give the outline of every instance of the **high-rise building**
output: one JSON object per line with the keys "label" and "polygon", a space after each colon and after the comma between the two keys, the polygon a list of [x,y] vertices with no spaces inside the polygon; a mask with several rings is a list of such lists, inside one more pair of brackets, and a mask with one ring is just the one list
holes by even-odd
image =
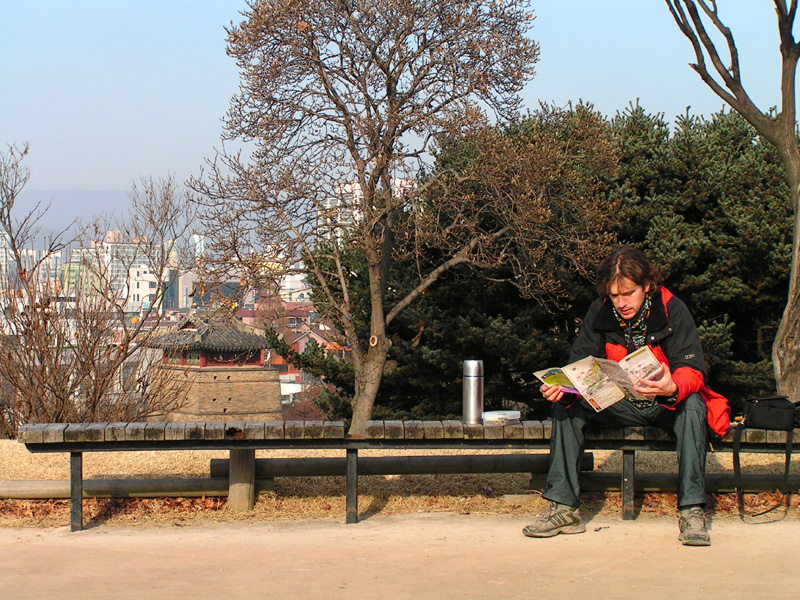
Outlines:
{"label": "high-rise building", "polygon": [[318,231],[321,239],[330,242],[342,243],[355,226],[363,220],[363,214],[361,210],[361,202],[363,198],[363,194],[360,184],[355,183],[343,183],[338,186],[337,194],[324,199],[321,203],[318,212]]}
{"label": "high-rise building", "polygon": [[[342,243],[359,223],[363,220],[362,204],[364,195],[360,184],[356,182],[338,184],[336,195],[326,198],[322,201],[318,210],[318,233],[322,241]],[[392,196],[396,198],[406,196],[416,190],[417,184],[413,179],[393,178],[392,183]]]}
{"label": "high-rise building", "polygon": [[10,274],[13,261],[10,250],[10,238],[8,234],[3,231],[0,235],[0,276],[7,280]]}

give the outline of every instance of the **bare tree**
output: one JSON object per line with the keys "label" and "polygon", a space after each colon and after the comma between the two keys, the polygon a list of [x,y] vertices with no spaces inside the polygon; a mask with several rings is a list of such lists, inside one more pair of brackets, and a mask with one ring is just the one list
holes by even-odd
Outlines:
{"label": "bare tree", "polygon": [[[73,224],[81,232],[70,237],[68,228],[48,241],[44,249],[35,248],[41,211],[15,218],[14,204],[30,175],[22,163],[28,146],[0,154],[0,289],[2,313],[0,320],[0,435],[12,436],[21,422],[111,421],[140,419],[168,412],[184,400],[190,381],[168,382],[161,368],[161,355],[146,347],[163,316],[162,303],[169,279],[177,275],[179,246],[191,222],[191,211],[172,180],[145,180],[131,192],[132,212],[124,223],[96,222],[83,228]],[[134,282],[145,283],[147,298],[134,299]]]}
{"label": "bare tree", "polygon": [[[800,203],[800,154],[798,147],[796,116],[796,73],[800,49],[800,43],[795,41],[792,33],[797,9],[797,1],[773,0],[776,13],[782,61],[781,78],[781,104],[778,115],[759,109],[748,95],[741,77],[738,51],[733,34],[720,17],[715,0],[666,0],[669,9],[680,30],[691,42],[697,62],[690,65],[714,92],[747,120],[778,152],[786,171],[794,213],[794,233],[788,299],[772,348],[772,357],[778,390],[796,402],[800,401],[800,281],[798,275],[800,252]],[[721,56],[716,44],[711,38],[707,24],[723,35],[728,57]]]}
{"label": "bare tree", "polygon": [[[228,51],[241,69],[241,92],[233,98],[226,122],[226,137],[244,145],[248,152],[220,152],[205,173],[192,182],[210,240],[204,266],[222,277],[239,276],[251,286],[298,271],[306,274],[322,292],[327,313],[345,337],[352,353],[356,382],[350,433],[361,434],[370,416],[391,343],[386,329],[399,312],[451,268],[464,263],[480,268],[509,262],[516,236],[525,237],[525,220],[548,209],[546,189],[512,189],[514,184],[487,186],[490,196],[468,196],[465,178],[482,178],[482,173],[459,174],[454,169],[431,176],[430,155],[446,139],[467,134],[489,141],[489,121],[514,119],[520,106],[519,91],[533,76],[539,47],[528,35],[533,19],[527,0],[295,0],[249,1],[242,24],[228,28]],[[418,247],[444,241],[438,263],[421,269],[416,287],[399,299],[387,292],[391,263]],[[357,316],[369,323],[368,333],[360,334],[355,324],[354,281],[345,256],[355,251],[366,259],[370,314]],[[520,260],[517,282],[524,286],[533,265]],[[494,210],[506,216],[495,220],[488,215]],[[539,238],[543,251],[549,241]]]}

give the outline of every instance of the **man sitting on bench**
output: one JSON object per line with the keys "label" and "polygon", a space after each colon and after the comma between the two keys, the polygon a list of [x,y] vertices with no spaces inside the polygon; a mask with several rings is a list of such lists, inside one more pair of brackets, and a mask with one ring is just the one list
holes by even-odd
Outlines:
{"label": "man sitting on bench", "polygon": [[705,387],[706,371],[698,330],[685,304],[661,285],[661,276],[639,249],[623,245],[599,264],[597,271],[597,289],[600,297],[594,301],[584,319],[570,356],[570,363],[589,356],[619,360],[645,345],[649,346],[664,368],[651,379],[640,379],[634,390],[648,397],[644,402],[625,398],[598,412],[582,397],[564,393],[556,386],[542,385],[541,391],[545,399],[552,403],[552,430],[550,450],[550,465],[543,497],[550,501],[550,508],[522,532],[528,537],[551,537],[560,533],[573,534],[586,531],[579,512],[580,498],[579,468],[584,448],[583,428],[590,422],[611,426],[638,426],[653,425],[675,431],[679,466],[678,495],[680,541],[685,545],[704,546],[711,545],[705,519],[705,469],[707,440],[706,423],[719,435],[724,435],[729,425],[727,400]]}

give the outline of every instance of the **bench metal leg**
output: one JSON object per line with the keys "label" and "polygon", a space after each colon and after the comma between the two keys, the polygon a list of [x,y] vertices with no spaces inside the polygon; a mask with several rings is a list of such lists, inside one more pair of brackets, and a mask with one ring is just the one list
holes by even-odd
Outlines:
{"label": "bench metal leg", "polygon": [[622,516],[623,520],[634,520],[634,500],[635,478],[635,450],[622,450],[622,456],[623,460],[622,471],[621,494],[622,498]]}
{"label": "bench metal leg", "polygon": [[70,452],[70,527],[73,532],[83,530],[83,509],[82,505],[83,495],[82,468],[82,452]]}
{"label": "bench metal leg", "polygon": [[255,449],[231,449],[229,460],[229,477],[228,506],[232,511],[243,512],[253,510],[255,503]]}
{"label": "bench metal leg", "polygon": [[346,449],[346,524],[354,523],[358,523],[358,453],[357,449]]}

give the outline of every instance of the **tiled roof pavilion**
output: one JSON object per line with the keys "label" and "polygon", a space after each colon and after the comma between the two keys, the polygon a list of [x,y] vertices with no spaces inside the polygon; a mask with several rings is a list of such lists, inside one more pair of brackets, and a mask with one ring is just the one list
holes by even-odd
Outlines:
{"label": "tiled roof pavilion", "polygon": [[174,326],[155,337],[150,345],[164,350],[163,362],[165,370],[177,370],[188,375],[191,371],[193,377],[183,405],[168,415],[167,420],[182,422],[207,421],[250,421],[276,420],[281,418],[281,399],[279,372],[264,367],[264,349],[269,347],[262,330],[245,324],[231,313],[221,310],[195,309],[180,319]]}
{"label": "tiled roof pavilion", "polygon": [[208,350],[220,352],[252,352],[268,348],[269,344],[260,329],[245,324],[231,313],[220,311],[194,309],[188,313],[173,327],[153,339],[150,345],[161,349]]}

